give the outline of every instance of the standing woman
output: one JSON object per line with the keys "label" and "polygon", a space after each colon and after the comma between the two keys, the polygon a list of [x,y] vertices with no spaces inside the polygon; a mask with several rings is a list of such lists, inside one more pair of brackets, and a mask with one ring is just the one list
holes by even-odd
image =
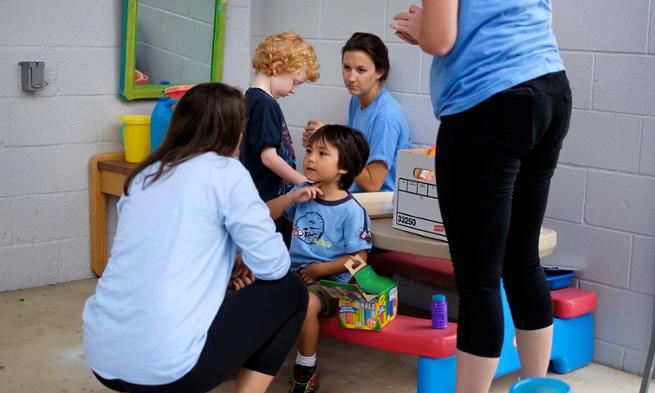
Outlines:
{"label": "standing woman", "polygon": [[[304,285],[294,273],[289,274],[289,254],[248,172],[235,157],[245,124],[245,108],[241,92],[225,84],[199,84],[186,93],[177,106],[163,144],[128,176],[118,207],[118,226],[109,261],[94,294],[86,302],[83,313],[84,350],[88,364],[99,381],[107,387],[120,392],[186,392],[206,392],[229,378],[241,367],[236,389],[239,393],[264,392],[279,369],[303,324],[308,296]],[[241,249],[243,263],[234,264],[237,246]]]}
{"label": "standing woman", "polygon": [[[397,150],[409,148],[411,143],[409,127],[402,107],[383,85],[389,74],[390,68],[387,48],[380,38],[373,34],[357,32],[353,34],[342,49],[342,75],[344,84],[352,96],[348,112],[348,126],[363,132],[370,146],[370,154],[364,169],[356,178],[350,189],[351,192],[391,191],[395,189]],[[318,120],[309,120],[303,136],[303,145],[316,130],[324,125]]]}
{"label": "standing woman", "polygon": [[408,12],[397,13],[391,26],[398,36],[434,55],[430,76],[430,89],[435,115],[442,121],[437,138],[436,175],[440,206],[448,238],[460,300],[459,308],[457,354],[457,393],[488,392],[498,362],[503,336],[503,320],[500,287],[502,277],[515,326],[522,378],[545,376],[549,362],[552,339],[552,306],[549,290],[538,254],[540,230],[546,206],[549,186],[569,124],[572,103],[569,85],[551,26],[551,0],[423,0],[423,9],[412,5]]}

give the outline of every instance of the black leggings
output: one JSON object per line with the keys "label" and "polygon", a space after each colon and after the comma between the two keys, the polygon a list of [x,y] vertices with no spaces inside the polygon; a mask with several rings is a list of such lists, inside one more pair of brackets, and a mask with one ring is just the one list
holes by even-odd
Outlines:
{"label": "black leggings", "polygon": [[535,330],[551,325],[553,316],[551,298],[538,253],[540,230],[545,211],[551,177],[555,170],[562,143],[568,129],[572,106],[571,93],[564,71],[545,75],[499,93],[470,109],[458,114],[442,117],[437,140],[436,175],[440,207],[448,239],[460,299],[457,342],[458,349],[478,356],[499,357],[503,339],[503,318],[500,292],[500,281],[502,277],[515,326],[520,329]]}
{"label": "black leggings", "polygon": [[288,273],[284,278],[274,281],[259,280],[225,298],[209,329],[205,345],[195,366],[179,380],[163,385],[138,385],[119,380],[107,380],[97,375],[98,380],[110,389],[123,392],[148,393],[180,393],[207,392],[232,376],[238,368],[242,367],[270,375],[275,375],[283,363],[295,341],[304,321],[308,299],[307,289],[295,273]]}

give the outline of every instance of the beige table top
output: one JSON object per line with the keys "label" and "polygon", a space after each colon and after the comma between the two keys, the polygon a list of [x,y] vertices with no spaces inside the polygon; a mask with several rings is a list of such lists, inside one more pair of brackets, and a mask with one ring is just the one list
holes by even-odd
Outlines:
{"label": "beige table top", "polygon": [[[372,220],[372,237],[373,245],[378,248],[422,256],[450,259],[449,248],[446,242],[418,235],[395,229],[391,226],[393,222],[392,218],[379,218]],[[555,247],[557,242],[557,235],[555,231],[551,229],[544,228],[541,234],[539,246],[539,252],[541,259],[551,254]]]}

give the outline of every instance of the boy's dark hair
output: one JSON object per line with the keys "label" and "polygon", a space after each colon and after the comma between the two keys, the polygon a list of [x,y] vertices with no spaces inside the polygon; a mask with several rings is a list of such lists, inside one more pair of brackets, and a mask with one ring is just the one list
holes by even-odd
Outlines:
{"label": "boy's dark hair", "polygon": [[390,64],[388,54],[388,49],[381,39],[377,36],[373,34],[360,32],[356,32],[351,36],[342,49],[342,61],[345,52],[352,51],[361,51],[367,54],[371,59],[378,71],[384,71],[379,82],[384,82],[388,77],[390,70]]}
{"label": "boy's dark hair", "polygon": [[165,137],[160,147],[135,168],[127,178],[124,184],[124,194],[128,195],[129,186],[134,177],[147,167],[159,161],[160,165],[156,172],[146,176],[144,187],[151,184],[173,169],[178,165],[194,157],[207,152],[214,152],[219,155],[226,156],[233,156],[238,146],[246,121],[246,111],[242,94],[240,90],[222,83],[204,83],[197,85],[184,94],[175,109]]}
{"label": "boy's dark hair", "polygon": [[339,154],[338,165],[339,169],[345,169],[347,172],[341,176],[337,186],[342,190],[347,190],[352,184],[356,176],[360,174],[364,168],[368,159],[370,148],[365,136],[359,131],[342,125],[324,125],[315,132],[308,140],[307,145],[311,146],[318,142],[322,142],[335,147]]}

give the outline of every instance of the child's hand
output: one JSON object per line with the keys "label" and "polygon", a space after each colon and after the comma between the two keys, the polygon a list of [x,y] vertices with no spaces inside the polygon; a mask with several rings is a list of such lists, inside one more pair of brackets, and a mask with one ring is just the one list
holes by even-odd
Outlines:
{"label": "child's hand", "polygon": [[307,143],[309,139],[313,134],[315,131],[324,126],[324,125],[321,121],[312,119],[308,121],[304,131],[303,133],[303,137],[302,142],[303,147],[307,147]]}
{"label": "child's hand", "polygon": [[317,282],[322,276],[320,273],[320,263],[313,263],[302,269],[298,271],[301,278],[306,285],[312,284]]}
{"label": "child's hand", "polygon": [[300,188],[293,192],[292,196],[294,203],[300,203],[305,202],[309,200],[314,199],[319,195],[323,196],[323,192],[320,188],[320,183],[313,183],[313,184],[306,186]]}

